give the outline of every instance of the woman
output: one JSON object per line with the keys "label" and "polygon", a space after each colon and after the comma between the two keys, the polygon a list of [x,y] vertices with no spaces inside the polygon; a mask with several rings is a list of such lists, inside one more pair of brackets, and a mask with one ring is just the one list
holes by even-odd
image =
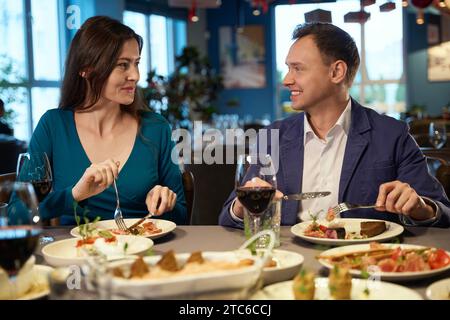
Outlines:
{"label": "woman", "polygon": [[71,44],[67,58],[59,108],[47,111],[42,117],[33,134],[30,144],[30,152],[46,152],[49,157],[53,172],[53,190],[40,205],[41,216],[45,219],[61,216],[61,224],[74,224],[74,207],[79,215],[93,219],[98,216],[104,219],[112,219],[116,203],[115,193],[112,184],[116,178],[122,212],[125,217],[141,217],[148,212],[180,224],[186,223],[186,209],[179,166],[171,161],[171,151],[173,146],[170,127],[163,117],[148,110],[138,93],[137,84],[139,77],[138,67],[143,39],[131,29],[117,21],[107,17],[97,16],[87,20],[77,32]]}

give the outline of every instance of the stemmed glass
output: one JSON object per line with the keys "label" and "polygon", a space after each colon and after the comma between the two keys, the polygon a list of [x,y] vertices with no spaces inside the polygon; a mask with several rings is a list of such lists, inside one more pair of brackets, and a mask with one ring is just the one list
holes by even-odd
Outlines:
{"label": "stemmed glass", "polygon": [[[245,208],[244,221],[245,231],[247,236],[253,235],[259,232],[261,228],[261,220],[272,201],[276,191],[277,187],[275,166],[270,155],[266,154],[252,154],[248,155],[239,155],[236,169],[235,182],[235,191],[239,200]],[[259,248],[265,245],[260,241],[257,245]]]}
{"label": "stemmed glass", "polygon": [[32,255],[36,248],[41,230],[39,214],[37,209],[38,205],[35,193],[33,187],[30,183],[16,182],[4,182],[0,184],[0,266],[8,276],[10,281],[14,285],[11,287],[14,291],[11,297],[16,297],[16,279],[21,269]]}
{"label": "stemmed glass", "polygon": [[434,148],[438,149],[442,148],[445,144],[447,139],[446,127],[444,123],[431,122],[429,126],[429,139]]}
{"label": "stemmed glass", "polygon": [[[43,201],[51,190],[52,186],[52,173],[50,163],[47,154],[44,152],[35,152],[31,153],[23,153],[19,155],[18,160],[16,174],[16,180],[22,182],[27,182],[31,183],[37,196],[38,204]],[[42,237],[39,243],[44,244],[53,241],[53,237]]]}

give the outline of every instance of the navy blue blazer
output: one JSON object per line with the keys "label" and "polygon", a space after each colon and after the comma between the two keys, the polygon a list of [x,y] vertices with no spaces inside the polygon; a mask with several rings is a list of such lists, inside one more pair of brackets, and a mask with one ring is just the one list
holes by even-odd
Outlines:
{"label": "navy blue blazer", "polygon": [[[378,196],[379,187],[382,183],[397,180],[408,183],[420,195],[434,200],[441,210],[440,218],[427,226],[450,227],[450,203],[441,184],[428,171],[426,159],[415,141],[409,133],[409,129],[406,123],[387,116],[381,115],[371,109],[362,106],[352,99],[351,122],[342,168],[339,187],[338,201],[362,204],[374,204]],[[304,156],[304,113],[300,113],[283,120],[272,123],[267,129],[279,129],[279,169],[277,175],[277,181],[278,189],[285,194],[300,193],[302,189],[303,162]],[[346,211],[341,217],[382,219],[396,222],[400,222],[397,214],[382,212],[371,209]],[[281,225],[293,225],[298,223],[298,201],[282,201]],[[230,206],[236,196],[234,190],[225,203],[219,218],[219,225],[242,228],[243,224],[233,220],[229,212]],[[268,138],[269,152],[271,147]]]}

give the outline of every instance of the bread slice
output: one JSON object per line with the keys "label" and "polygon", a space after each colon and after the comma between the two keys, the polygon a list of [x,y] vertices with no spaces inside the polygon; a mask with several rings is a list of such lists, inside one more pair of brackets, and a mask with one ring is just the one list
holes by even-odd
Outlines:
{"label": "bread slice", "polygon": [[386,223],[383,221],[364,221],[366,222],[361,222],[361,230],[360,232],[361,236],[367,236],[368,238],[376,236],[386,231]]}

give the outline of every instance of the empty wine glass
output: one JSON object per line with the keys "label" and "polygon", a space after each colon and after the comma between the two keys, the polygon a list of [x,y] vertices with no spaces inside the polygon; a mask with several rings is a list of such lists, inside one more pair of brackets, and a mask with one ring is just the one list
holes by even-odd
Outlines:
{"label": "empty wine glass", "polygon": [[[255,154],[253,155],[239,155],[236,170],[235,181],[236,193],[238,199],[244,207],[244,224],[246,236],[249,237],[257,233],[262,229],[272,229],[272,211],[270,206],[274,197],[276,191],[277,185],[275,168],[271,156],[267,154]],[[255,245],[258,247],[265,247],[265,240],[262,239]]]}
{"label": "empty wine glass", "polygon": [[32,255],[38,245],[38,241],[41,230],[39,214],[37,208],[37,201],[33,187],[30,183],[16,182],[4,182],[0,184],[0,268],[8,275],[14,292],[9,296],[16,299],[17,295],[16,279],[21,269]]}
{"label": "empty wine glass", "polygon": [[446,128],[445,123],[433,122],[431,122],[429,126],[429,139],[430,143],[435,147],[433,148],[439,149],[443,147],[445,145],[447,138]]}

